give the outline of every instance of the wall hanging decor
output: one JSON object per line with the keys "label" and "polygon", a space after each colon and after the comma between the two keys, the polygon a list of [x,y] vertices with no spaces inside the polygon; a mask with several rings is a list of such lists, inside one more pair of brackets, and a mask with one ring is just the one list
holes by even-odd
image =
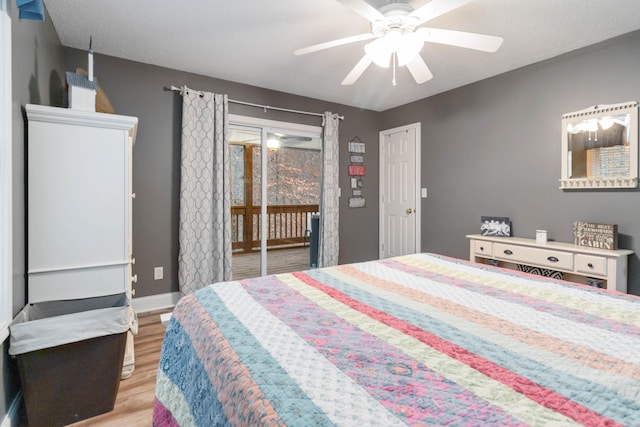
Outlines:
{"label": "wall hanging decor", "polygon": [[350,154],[350,163],[348,167],[348,174],[350,177],[351,194],[349,198],[349,207],[354,208],[358,208],[365,207],[366,202],[363,193],[363,186],[364,188],[363,178],[366,174],[366,167],[364,163],[365,144],[356,136],[355,138],[348,142],[348,150]]}

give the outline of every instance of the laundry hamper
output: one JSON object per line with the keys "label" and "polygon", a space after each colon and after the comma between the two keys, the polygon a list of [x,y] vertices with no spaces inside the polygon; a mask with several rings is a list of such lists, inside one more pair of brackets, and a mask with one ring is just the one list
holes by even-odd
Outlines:
{"label": "laundry hamper", "polygon": [[16,357],[20,376],[29,427],[66,425],[113,410],[121,376],[127,335],[131,322],[132,311],[125,293],[114,295],[74,300],[50,301],[26,305],[10,325],[10,341],[9,354]]}

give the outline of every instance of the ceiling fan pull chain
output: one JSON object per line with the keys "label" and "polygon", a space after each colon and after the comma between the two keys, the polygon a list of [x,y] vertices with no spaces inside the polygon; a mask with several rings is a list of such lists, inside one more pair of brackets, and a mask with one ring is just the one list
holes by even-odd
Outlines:
{"label": "ceiling fan pull chain", "polygon": [[394,52],[392,54],[393,58],[392,59],[393,63],[393,67],[392,84],[394,86],[396,86],[396,52]]}

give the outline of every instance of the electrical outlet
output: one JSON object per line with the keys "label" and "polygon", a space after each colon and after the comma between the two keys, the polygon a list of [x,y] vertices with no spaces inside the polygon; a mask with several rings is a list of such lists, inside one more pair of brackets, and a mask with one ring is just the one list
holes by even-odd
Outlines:
{"label": "electrical outlet", "polygon": [[154,270],[154,280],[159,280],[163,279],[163,267],[155,267]]}

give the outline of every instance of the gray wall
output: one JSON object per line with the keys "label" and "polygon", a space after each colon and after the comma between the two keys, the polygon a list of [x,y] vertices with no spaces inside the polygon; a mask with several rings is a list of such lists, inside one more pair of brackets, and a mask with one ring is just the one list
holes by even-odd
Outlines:
{"label": "gray wall", "polygon": [[[24,104],[31,103],[58,106],[62,105],[64,83],[63,76],[63,50],[48,15],[44,23],[38,23],[26,21],[19,21],[14,2],[9,2],[12,20],[12,121],[13,143],[12,147],[13,195],[13,310],[15,315],[25,305],[25,216],[24,167],[25,135]],[[8,339],[2,345],[0,356],[0,381],[3,385],[0,389],[0,422],[4,419],[10,404],[15,398],[19,384],[15,362],[7,355]]]}
{"label": "gray wall", "polygon": [[[115,58],[96,55],[96,75],[118,113],[137,116],[140,120],[138,137],[134,151],[134,249],[138,279],[135,296],[148,296],[177,290],[177,238],[180,95],[162,90],[165,86],[186,84],[193,88],[228,94],[231,98],[269,105],[320,112],[328,109],[346,116],[340,127],[341,171],[345,171],[348,160],[346,142],[356,136],[367,143],[365,193],[367,208],[350,210],[347,206],[348,178],[345,172],[341,176],[341,186],[345,194],[341,199],[341,263],[373,259],[378,254],[378,131],[416,122],[422,122],[422,185],[429,189],[429,198],[423,201],[422,224],[422,250],[468,258],[466,234],[478,232],[480,215],[511,216],[515,236],[533,237],[536,229],[548,229],[551,240],[572,241],[572,221],[583,220],[619,224],[620,246],[640,253],[640,219],[630,213],[639,210],[638,190],[591,191],[562,191],[557,188],[560,171],[561,114],[594,105],[640,99],[635,69],[640,65],[640,31],[632,34],[423,100],[380,113],[363,110]],[[262,110],[231,104],[231,113],[318,125],[319,121],[311,117]],[[636,254],[630,258],[629,292],[640,294],[640,263]],[[80,50],[65,49],[65,62],[68,69],[86,65],[86,54]],[[153,281],[153,266],[165,266],[165,280]]]}
{"label": "gray wall", "polygon": [[422,185],[428,187],[428,199],[422,201],[422,250],[464,258],[468,257],[468,243],[464,235],[479,232],[480,215],[509,216],[513,222],[513,231],[516,236],[534,238],[536,229],[547,229],[551,239],[572,242],[572,222],[578,220],[618,224],[620,236],[619,247],[635,250],[629,269],[629,293],[640,294],[640,197],[639,190],[585,191],[559,191],[561,140],[561,114],[600,104],[610,104],[640,99],[639,73],[640,65],[640,31],[619,38],[461,88],[384,112],[382,127],[389,128],[418,121],[422,123]]}
{"label": "gray wall", "polygon": [[[340,157],[341,171],[346,171],[348,162],[347,141],[357,136],[368,144],[366,157],[368,174],[364,191],[369,206],[362,209],[348,209],[346,196],[341,197],[340,231],[340,262],[345,263],[377,258],[378,184],[377,167],[378,133],[381,114],[373,112],[230,82],[101,55],[94,55],[96,75],[101,86],[109,98],[117,114],[137,116],[139,120],[137,138],[133,153],[133,185],[136,196],[133,207],[133,242],[136,261],[133,272],[139,276],[136,286],[136,298],[178,290],[177,279],[179,184],[181,97],[177,93],[164,90],[166,86],[185,84],[194,89],[228,94],[229,98],[261,104],[315,112],[331,111],[346,116],[340,124],[339,138],[341,147]],[[261,109],[230,103],[230,113],[235,114],[320,126],[321,118]],[[86,52],[73,49],[65,49],[65,68],[86,67]],[[164,266],[164,280],[153,281],[153,269],[157,266]],[[344,172],[340,178],[344,194],[348,194],[348,177]]]}

